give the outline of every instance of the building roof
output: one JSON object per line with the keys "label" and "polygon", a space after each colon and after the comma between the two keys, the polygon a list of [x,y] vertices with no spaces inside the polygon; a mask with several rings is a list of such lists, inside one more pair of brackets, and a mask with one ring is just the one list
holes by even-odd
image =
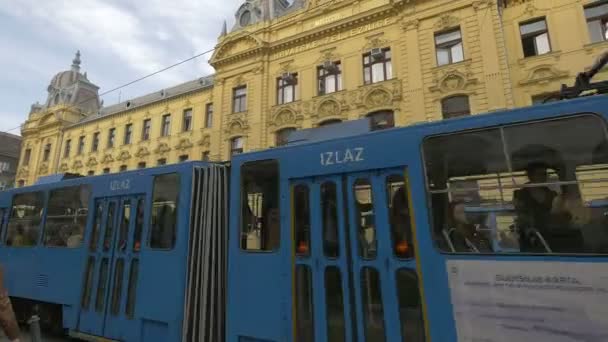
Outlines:
{"label": "building roof", "polygon": [[213,87],[214,75],[211,75],[199,78],[171,87],[121,102],[120,103],[101,108],[98,114],[89,115],[71,126],[75,126],[94,121],[140,107],[195,91]]}
{"label": "building roof", "polygon": [[0,132],[0,155],[10,157],[19,158],[22,138],[19,136],[4,132]]}

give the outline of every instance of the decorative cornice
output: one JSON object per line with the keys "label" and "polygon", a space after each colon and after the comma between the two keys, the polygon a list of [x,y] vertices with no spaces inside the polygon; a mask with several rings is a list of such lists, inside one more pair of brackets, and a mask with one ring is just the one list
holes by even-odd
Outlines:
{"label": "decorative cornice", "polygon": [[193,145],[192,142],[187,138],[182,138],[184,139],[180,139],[179,143],[174,147],[178,150],[179,150],[183,151],[189,149],[194,146]]}
{"label": "decorative cornice", "polygon": [[157,147],[154,151],[154,153],[162,155],[167,153],[172,150],[171,149],[167,143],[163,142],[160,142]]}
{"label": "decorative cornice", "polygon": [[557,69],[554,65],[548,64],[543,64],[532,68],[528,71],[528,75],[523,79],[518,82],[521,85],[541,84],[545,84],[551,81],[556,80],[569,76],[569,72]]}

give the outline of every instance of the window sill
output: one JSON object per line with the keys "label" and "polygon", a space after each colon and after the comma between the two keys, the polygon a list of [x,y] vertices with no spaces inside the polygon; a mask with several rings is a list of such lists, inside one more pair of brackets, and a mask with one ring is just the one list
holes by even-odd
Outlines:
{"label": "window sill", "polygon": [[396,77],[394,77],[389,79],[373,83],[365,84],[364,84],[358,87],[360,88],[371,87],[385,84],[389,84],[395,82],[399,82],[399,79]]}
{"label": "window sill", "polygon": [[301,100],[299,99],[297,100],[280,104],[276,104],[271,108],[278,108],[280,107],[293,105],[301,102]]}
{"label": "window sill", "polygon": [[518,62],[521,66],[527,62],[534,61],[542,61],[548,59],[553,59],[557,61],[561,55],[561,51],[557,50],[558,51],[552,51],[548,53],[540,55],[531,56],[527,57],[523,57],[518,60]]}
{"label": "window sill", "polygon": [[[347,90],[343,89],[341,90],[329,93],[323,94],[322,95],[320,94],[313,97],[313,99],[316,99],[326,97],[339,95],[347,92]],[[377,82],[380,83],[382,82]]]}
{"label": "window sill", "polygon": [[585,44],[583,47],[588,52],[592,52],[594,49],[599,48],[606,48],[608,45],[608,40],[604,41],[602,41]]}
{"label": "window sill", "polygon": [[246,110],[245,111],[235,112],[234,111],[230,114],[233,115],[245,115],[249,112]]}
{"label": "window sill", "polygon": [[464,60],[457,62],[443,65],[439,65],[435,66],[432,70],[435,71],[439,71],[445,69],[456,67],[465,66],[469,65],[472,61],[472,59],[464,59]]}

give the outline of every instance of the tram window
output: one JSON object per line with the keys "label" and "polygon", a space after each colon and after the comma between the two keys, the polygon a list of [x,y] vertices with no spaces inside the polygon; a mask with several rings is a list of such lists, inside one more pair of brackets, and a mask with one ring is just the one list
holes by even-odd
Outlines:
{"label": "tram window", "polygon": [[396,272],[396,282],[398,298],[401,327],[402,342],[425,342],[425,335],[420,293],[416,274],[409,270],[401,269]]}
{"label": "tram window", "polygon": [[90,304],[92,286],[93,284],[95,264],[95,259],[92,255],[88,259],[87,266],[85,274],[84,288],[81,305],[83,309],[88,309]]}
{"label": "tram window", "polygon": [[35,246],[38,242],[40,226],[43,214],[44,196],[43,192],[21,193],[13,196],[12,208],[7,228],[6,241],[6,245],[14,247],[24,247]]}
{"label": "tram window", "polygon": [[5,210],[4,208],[0,208],[0,236],[2,236],[2,233],[4,229],[5,219]]}
{"label": "tram window", "polygon": [[339,257],[340,250],[338,225],[337,190],[335,182],[326,182],[321,185],[321,206],[322,210],[323,240],[324,242],[323,247],[325,256],[331,258],[335,258]]}
{"label": "tram window", "polygon": [[50,191],[47,213],[45,224],[43,241],[45,246],[74,248],[79,247],[82,243],[88,216],[88,207],[91,191],[89,186],[84,185],[80,186],[68,187]]}
{"label": "tram window", "polygon": [[310,220],[310,204],[309,197],[310,195],[308,185],[299,184],[294,187],[294,219],[295,245],[294,247],[297,255],[302,256],[306,256],[310,255],[310,227],[311,229]]}
{"label": "tram window", "polygon": [[360,256],[366,259],[374,259],[377,254],[377,242],[375,220],[374,207],[371,182],[367,179],[357,179],[354,184],[353,190],[355,201],[356,224],[358,228],[358,234],[359,250]]}
{"label": "tram window", "polygon": [[410,211],[410,207],[408,202],[407,191],[403,176],[399,175],[389,175],[386,179],[386,189],[393,248],[394,255],[400,258],[411,258],[413,255],[412,232]]}
{"label": "tram window", "polygon": [[342,286],[342,279],[340,269],[335,266],[328,266],[325,271],[325,280],[327,323],[327,341],[337,342],[346,341],[346,328],[344,314],[344,300]]}
{"label": "tram window", "polygon": [[154,180],[153,200],[151,222],[150,243],[150,247],[154,249],[173,249],[176,241],[176,230],[178,201],[180,185],[180,179],[177,173],[156,176]]}
{"label": "tram window", "polygon": [[310,269],[307,265],[296,265],[296,342],[314,342],[314,315],[312,277]]}
{"label": "tram window", "polygon": [[123,208],[119,234],[119,249],[122,251],[126,250],[127,246],[131,215],[131,200],[123,200]]}
{"label": "tram window", "polygon": [[110,202],[108,208],[106,216],[106,220],[104,236],[103,247],[103,251],[109,251],[112,240],[114,229],[115,222],[114,217],[116,209],[116,202]]}
{"label": "tram window", "polygon": [[103,204],[97,201],[95,209],[95,216],[93,224],[93,229],[89,247],[90,251],[93,252],[97,250],[98,241],[103,217]]}
{"label": "tram window", "polygon": [[99,313],[103,312],[105,305],[105,300],[106,286],[108,278],[108,258],[103,258],[101,262],[97,287],[96,299],[95,304],[95,310]]}
{"label": "tram window", "polygon": [[504,126],[498,128],[429,138],[424,143],[428,188],[431,195],[435,238],[444,251],[469,253],[608,254],[608,227],[606,219],[608,211],[608,143],[603,120],[592,114]]}
{"label": "tram window", "polygon": [[136,207],[137,214],[135,224],[134,238],[133,243],[133,252],[139,252],[141,248],[141,237],[143,229],[144,221],[144,217],[145,203],[144,199],[139,199],[137,203],[137,209]]}
{"label": "tram window", "polygon": [[137,287],[139,268],[139,259],[132,259],[131,264],[129,278],[129,282],[127,296],[126,311],[126,315],[130,320],[134,317],[136,298]]}
{"label": "tram window", "polygon": [[279,163],[275,160],[248,163],[243,165],[241,169],[242,196],[241,201],[241,248],[250,251],[270,251],[278,249],[280,242],[279,187]]}
{"label": "tram window", "polygon": [[366,341],[386,341],[386,337],[384,323],[384,312],[382,298],[380,278],[378,271],[376,269],[369,267],[363,267],[361,273],[361,291],[364,315],[364,328]]}
{"label": "tram window", "polygon": [[120,311],[121,297],[123,285],[124,265],[124,260],[125,259],[121,258],[116,261],[113,286],[112,293],[111,311],[112,315],[116,316]]}

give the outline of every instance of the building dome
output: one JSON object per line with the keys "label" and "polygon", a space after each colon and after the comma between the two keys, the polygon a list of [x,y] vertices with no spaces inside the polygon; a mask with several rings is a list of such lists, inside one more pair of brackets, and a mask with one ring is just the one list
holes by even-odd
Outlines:
{"label": "building dome", "polygon": [[37,105],[37,107],[32,109],[32,113],[37,112],[43,109],[59,105],[68,105],[78,107],[84,112],[97,112],[99,108],[98,87],[90,82],[87,77],[86,73],[80,73],[81,58],[78,50],[72,62],[71,69],[57,73],[52,79],[47,89],[48,94],[46,102],[44,106]]}
{"label": "building dome", "polygon": [[56,74],[52,79],[49,86],[49,92],[52,88],[56,90],[69,87],[73,85],[77,82],[81,80],[87,80],[86,75],[80,74],[80,66],[81,62],[80,57],[80,53],[78,50],[73,61],[71,70],[63,71]]}

